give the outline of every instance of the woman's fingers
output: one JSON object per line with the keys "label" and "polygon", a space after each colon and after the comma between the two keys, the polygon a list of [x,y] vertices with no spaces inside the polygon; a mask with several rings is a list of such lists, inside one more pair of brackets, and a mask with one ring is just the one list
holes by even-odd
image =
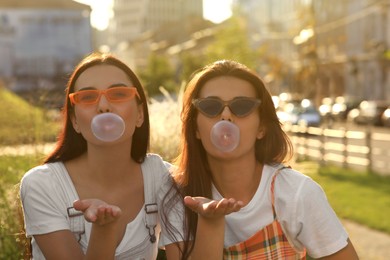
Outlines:
{"label": "woman's fingers", "polygon": [[84,200],[78,200],[73,203],[75,209],[83,212],[84,216],[87,221],[101,225],[104,225],[112,222],[119,218],[121,214],[121,209],[114,205],[110,205],[101,200],[95,199],[86,199]]}
{"label": "woman's fingers", "polygon": [[100,225],[103,225],[108,224],[114,221],[120,217],[121,211],[119,208],[119,207],[111,205],[103,205],[98,208],[97,218],[95,222]]}
{"label": "woman's fingers", "polygon": [[214,218],[221,217],[240,210],[244,206],[242,202],[231,198],[229,199],[224,198],[218,201],[209,199],[202,197],[193,197],[187,196],[183,199],[186,206],[195,212],[205,217]]}

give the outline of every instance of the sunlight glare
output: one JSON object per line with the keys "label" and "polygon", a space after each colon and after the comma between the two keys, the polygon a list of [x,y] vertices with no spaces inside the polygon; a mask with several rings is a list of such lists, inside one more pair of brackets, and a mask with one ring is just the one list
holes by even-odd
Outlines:
{"label": "sunlight glare", "polygon": [[112,0],[101,0],[97,1],[89,0],[73,0],[81,3],[91,6],[92,11],[91,12],[91,25],[98,30],[102,31],[108,28],[109,23],[109,19],[113,17],[112,4]]}
{"label": "sunlight glare", "polygon": [[[91,25],[95,28],[99,30],[103,30],[107,29],[109,23],[109,19],[113,17],[113,10],[112,12],[113,0],[72,0],[81,3],[91,6]],[[231,5],[232,7],[232,0],[203,0],[203,15],[204,19],[209,20],[215,23],[220,23],[229,18],[232,14]]]}
{"label": "sunlight glare", "polygon": [[220,23],[229,18],[232,14],[231,8],[232,4],[232,0],[203,0],[203,13],[204,19],[209,20],[215,23]]}

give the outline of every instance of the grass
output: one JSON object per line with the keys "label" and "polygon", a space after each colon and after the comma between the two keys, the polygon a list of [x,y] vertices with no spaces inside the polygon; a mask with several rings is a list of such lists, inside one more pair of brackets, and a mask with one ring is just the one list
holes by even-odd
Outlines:
{"label": "grass", "polygon": [[377,175],[369,172],[359,172],[349,169],[345,169],[334,166],[319,167],[317,162],[304,161],[297,164],[293,167],[304,173],[312,178],[321,185],[325,192],[331,205],[340,218],[348,219],[374,229],[390,234],[390,199],[390,177]]}
{"label": "grass", "polygon": [[149,106],[150,122],[151,133],[150,144],[150,150],[158,154],[163,155],[165,160],[170,161],[175,158],[178,152],[179,139],[180,133],[180,122],[179,120],[180,108],[177,103],[181,103],[181,94],[176,98],[174,98],[167,93],[164,89],[160,89],[163,93],[163,102],[160,102],[154,99],[152,99]]}
{"label": "grass", "polygon": [[0,259],[22,259],[24,251],[23,247],[27,240],[24,237],[21,218],[20,203],[18,198],[19,186],[18,184],[21,178],[26,171],[36,165],[42,160],[38,155],[31,155],[27,156],[0,156]]}
{"label": "grass", "polygon": [[357,172],[352,170],[329,166],[320,168],[316,172],[308,174],[321,185],[325,191],[332,206],[340,218],[352,220],[359,223],[377,230],[383,231],[390,234],[390,176],[381,176],[366,172]]}
{"label": "grass", "polygon": [[59,130],[60,126],[58,122],[51,120],[49,112],[37,107],[33,107],[23,99],[7,90],[0,85],[0,130],[0,145],[11,145],[31,143],[50,142],[55,141],[56,134]]}

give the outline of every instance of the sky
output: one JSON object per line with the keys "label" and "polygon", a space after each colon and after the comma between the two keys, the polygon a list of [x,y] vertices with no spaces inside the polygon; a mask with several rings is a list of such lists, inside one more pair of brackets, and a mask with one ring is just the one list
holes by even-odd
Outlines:
{"label": "sky", "polygon": [[[108,20],[112,13],[110,13],[111,0],[73,0],[75,1],[90,5],[92,7],[91,20],[91,25],[99,30],[103,30],[107,28],[108,24]],[[231,16],[231,6],[232,0],[203,0],[204,18],[211,21],[215,23],[219,23],[225,20]]]}

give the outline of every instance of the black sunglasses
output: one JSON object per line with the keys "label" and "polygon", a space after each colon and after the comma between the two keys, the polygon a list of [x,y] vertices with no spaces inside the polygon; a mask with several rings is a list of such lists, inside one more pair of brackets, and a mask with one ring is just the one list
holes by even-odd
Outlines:
{"label": "black sunglasses", "polygon": [[233,99],[228,101],[224,101],[219,98],[215,97],[209,97],[205,98],[193,99],[192,103],[201,113],[208,117],[215,117],[221,114],[226,105],[235,116],[240,117],[244,117],[250,114],[253,110],[261,104],[261,100],[255,98],[245,97],[237,97]]}

